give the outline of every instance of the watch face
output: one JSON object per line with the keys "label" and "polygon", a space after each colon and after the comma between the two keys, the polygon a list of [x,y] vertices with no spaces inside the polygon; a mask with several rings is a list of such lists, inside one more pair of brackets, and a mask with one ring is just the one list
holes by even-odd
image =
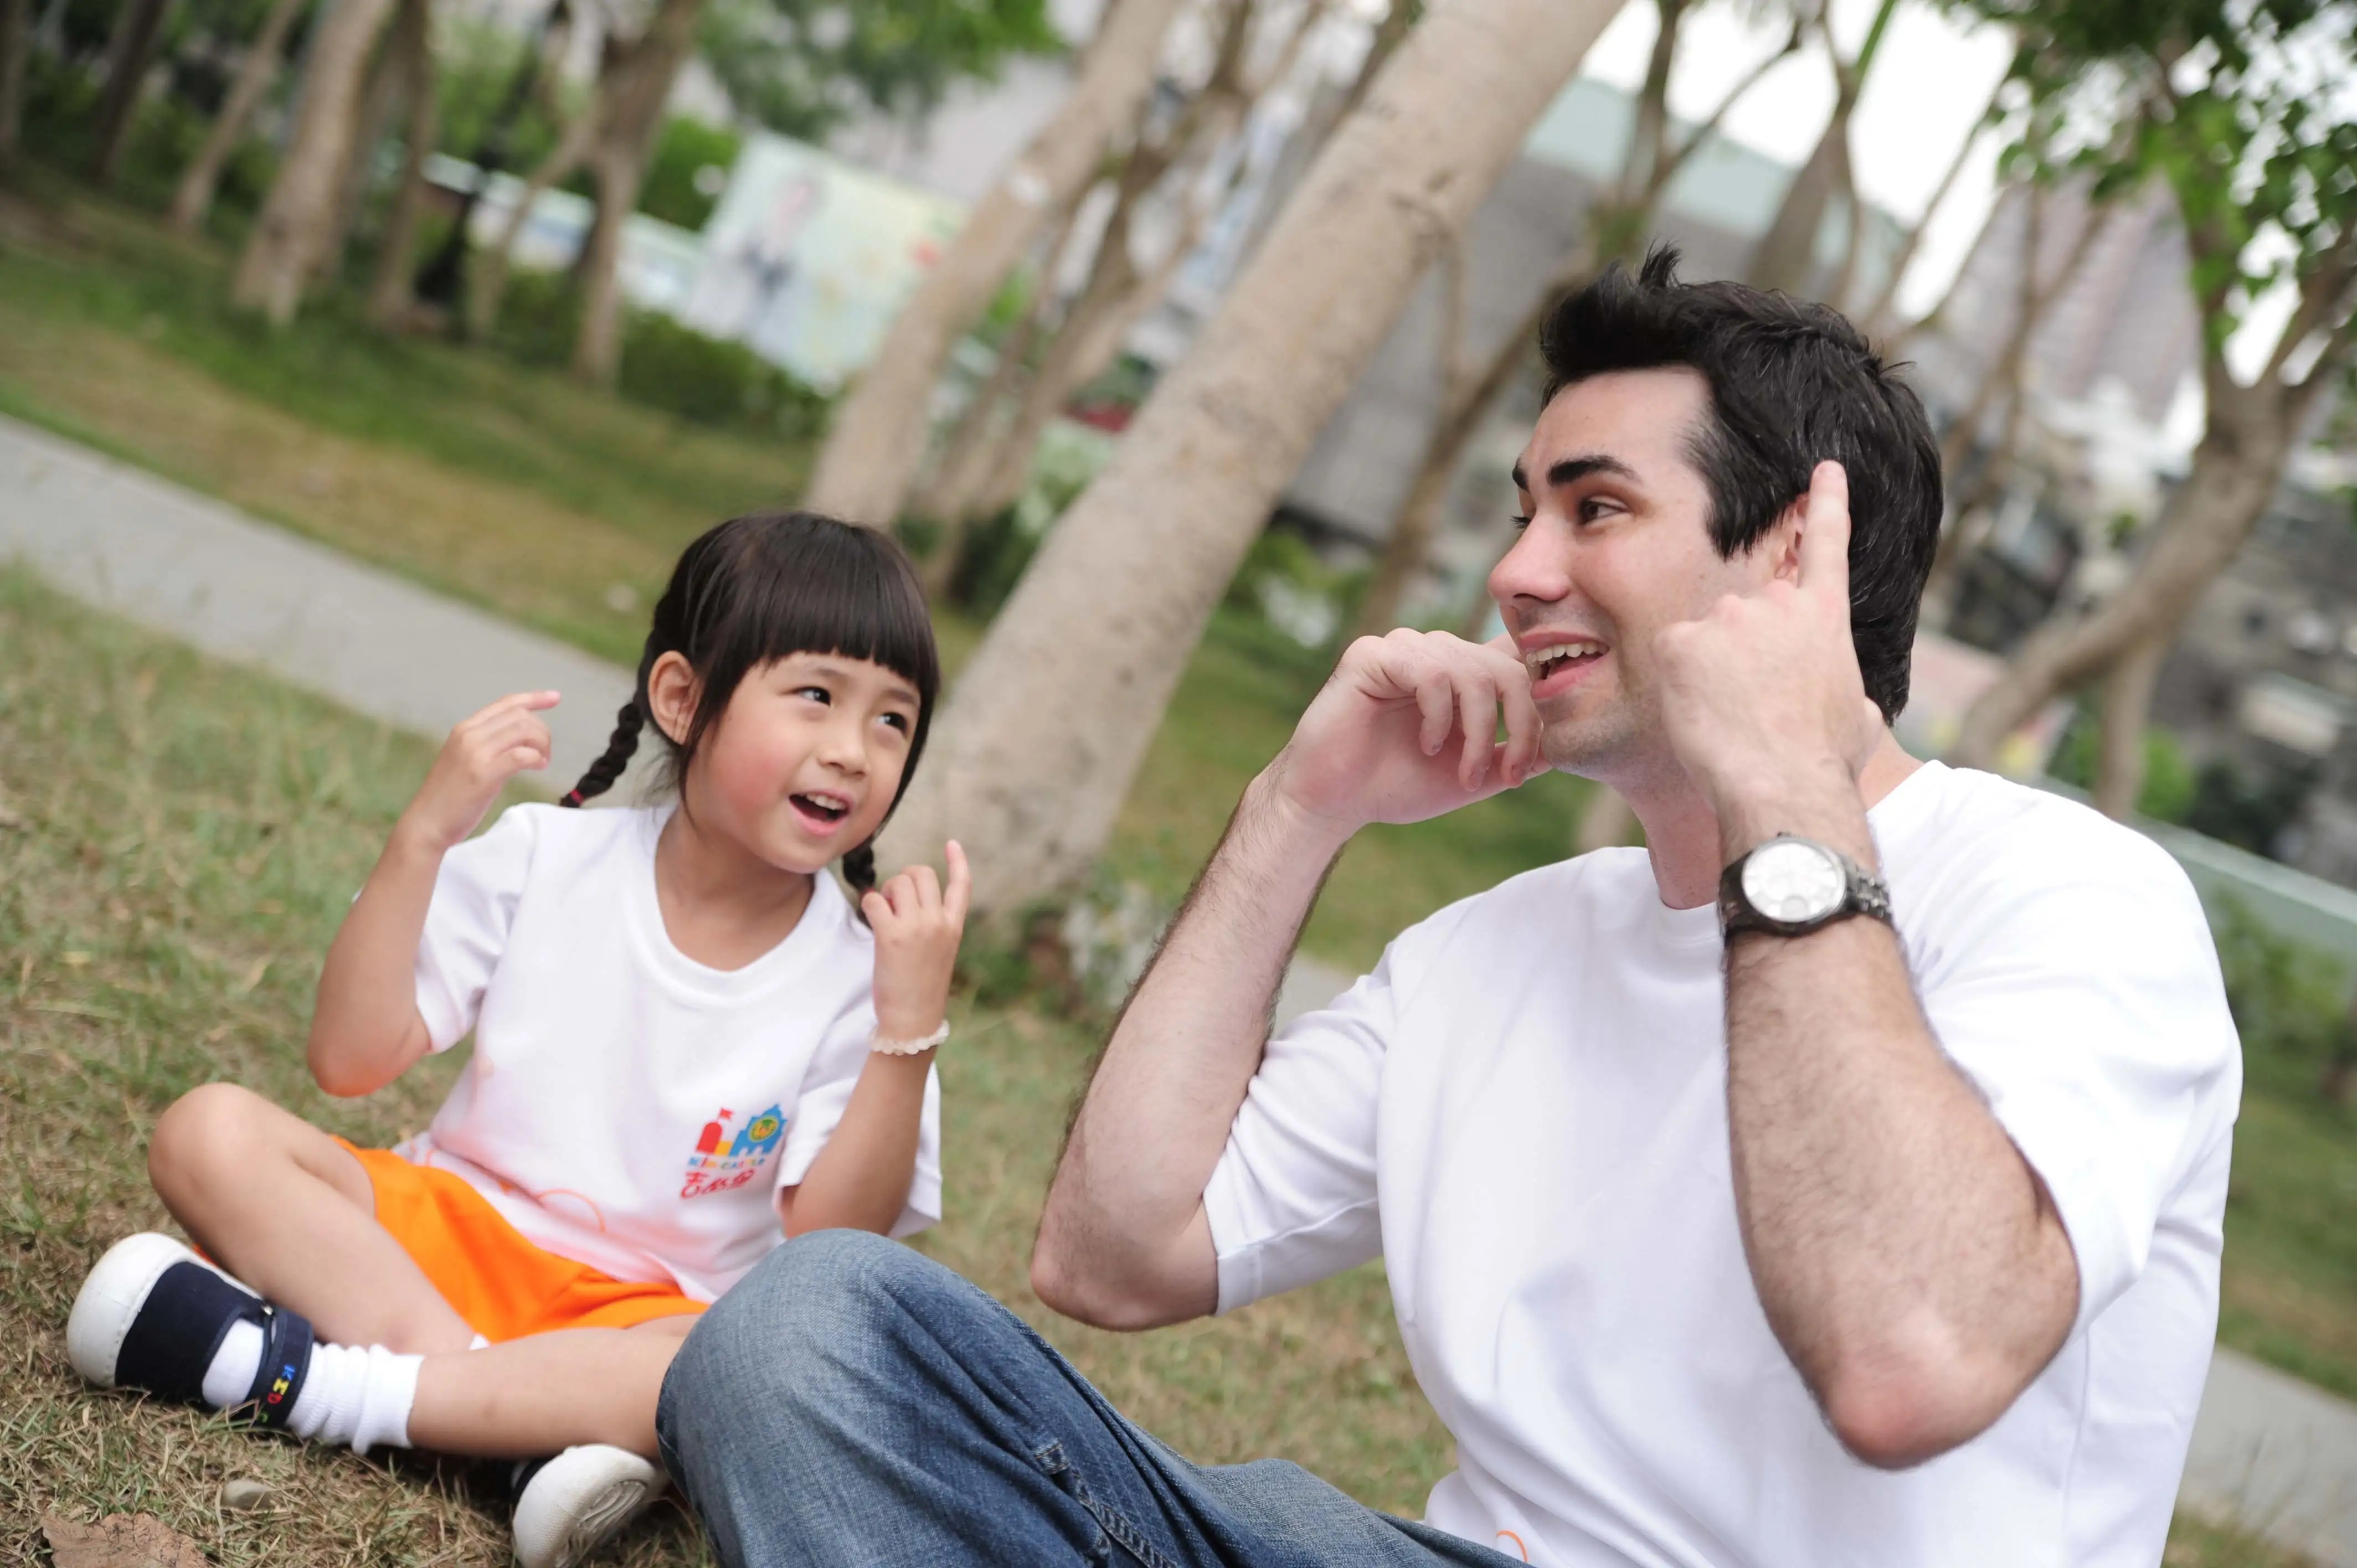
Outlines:
{"label": "watch face", "polygon": [[1802,923],[1828,917],[1840,908],[1846,892],[1846,879],[1838,860],[1826,849],[1806,841],[1781,839],[1760,847],[1746,860],[1741,874],[1741,885],[1747,901],[1760,914],[1781,922]]}

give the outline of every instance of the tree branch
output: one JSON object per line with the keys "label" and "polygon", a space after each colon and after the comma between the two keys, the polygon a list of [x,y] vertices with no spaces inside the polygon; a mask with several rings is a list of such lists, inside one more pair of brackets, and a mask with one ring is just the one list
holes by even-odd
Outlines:
{"label": "tree branch", "polygon": [[1861,325],[1870,339],[1882,335],[1883,325],[1894,317],[1897,294],[1931,221],[1947,198],[1990,121],[1986,110],[1956,150],[1917,221],[1910,227],[1895,257],[1882,288],[1870,307],[1861,314]]}
{"label": "tree branch", "polygon": [[1703,121],[1657,164],[1653,177],[1641,194],[1648,202],[1658,196],[1706,139],[1715,133],[1730,109],[1778,65],[1799,50],[1806,37],[1803,25],[1796,20],[1782,48],[1762,60],[1737,82]]}
{"label": "tree branch", "polygon": [[2337,313],[2346,312],[2352,282],[2357,280],[2357,231],[2346,233],[2320,257],[2301,284],[2299,301],[2271,353],[2261,376],[2261,381],[2276,381],[2298,348]]}

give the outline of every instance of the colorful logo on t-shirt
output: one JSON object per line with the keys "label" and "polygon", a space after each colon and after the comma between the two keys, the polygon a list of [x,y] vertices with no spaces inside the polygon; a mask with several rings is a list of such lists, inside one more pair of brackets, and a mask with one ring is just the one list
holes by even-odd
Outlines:
{"label": "colorful logo on t-shirt", "polygon": [[680,1197],[686,1198],[738,1188],[751,1183],[780,1144],[787,1120],[780,1106],[774,1105],[748,1118],[739,1119],[737,1113],[725,1107],[705,1125],[689,1159]]}

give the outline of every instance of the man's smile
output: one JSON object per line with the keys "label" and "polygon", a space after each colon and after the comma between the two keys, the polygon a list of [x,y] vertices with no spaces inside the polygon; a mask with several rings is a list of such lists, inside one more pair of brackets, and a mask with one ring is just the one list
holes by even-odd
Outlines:
{"label": "man's smile", "polygon": [[1596,639],[1566,633],[1540,633],[1522,643],[1520,651],[1533,680],[1532,693],[1535,700],[1543,700],[1566,692],[1586,680],[1609,651],[1606,644]]}

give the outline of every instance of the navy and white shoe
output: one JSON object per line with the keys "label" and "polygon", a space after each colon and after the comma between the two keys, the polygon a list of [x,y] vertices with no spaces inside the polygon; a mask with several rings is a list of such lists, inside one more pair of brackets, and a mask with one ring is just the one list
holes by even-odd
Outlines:
{"label": "navy and white shoe", "polygon": [[585,1444],[568,1448],[553,1458],[519,1466],[514,1479],[518,1493],[512,1525],[516,1560],[524,1568],[573,1568],[651,1505],[663,1491],[667,1479],[660,1466],[629,1450],[604,1444]]}
{"label": "navy and white shoe", "polygon": [[99,1387],[135,1389],[165,1400],[204,1407],[204,1376],[231,1329],[242,1320],[258,1324],[264,1333],[264,1350],[255,1380],[235,1410],[251,1425],[264,1429],[285,1428],[312,1360],[313,1332],[307,1318],[265,1302],[169,1236],[141,1232],[115,1243],[99,1261],[81,1285],[66,1327],[70,1360],[84,1378]]}

